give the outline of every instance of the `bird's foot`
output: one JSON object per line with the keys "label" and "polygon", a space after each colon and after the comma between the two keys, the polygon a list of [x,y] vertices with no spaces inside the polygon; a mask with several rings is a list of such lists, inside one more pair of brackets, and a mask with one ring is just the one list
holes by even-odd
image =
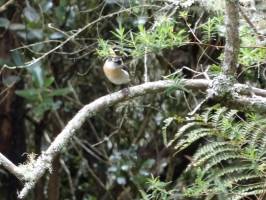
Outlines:
{"label": "bird's foot", "polygon": [[129,87],[122,89],[121,93],[122,91],[122,95],[123,93],[125,96],[129,96],[129,93],[130,95]]}

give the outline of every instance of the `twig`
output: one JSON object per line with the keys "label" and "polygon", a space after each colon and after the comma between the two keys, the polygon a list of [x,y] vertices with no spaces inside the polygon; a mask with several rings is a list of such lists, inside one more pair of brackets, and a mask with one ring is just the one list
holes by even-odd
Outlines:
{"label": "twig", "polygon": [[[121,10],[118,11],[98,18],[92,22],[87,24],[83,27],[79,29],[65,40],[57,46],[45,53],[41,56],[30,61],[25,63],[24,65],[14,66],[3,65],[3,68],[7,68],[11,69],[22,68],[28,67],[40,61],[58,49],[62,47],[67,43],[70,41],[74,40],[75,36],[76,37],[85,30],[91,26],[104,19],[112,17],[121,13],[129,11],[137,7],[139,7],[141,6],[137,6],[133,7]],[[142,5],[141,7],[152,7],[152,5]]]}
{"label": "twig", "polygon": [[60,163],[64,170],[67,176],[67,177],[69,184],[70,192],[72,196],[72,200],[76,200],[75,192],[75,188],[73,184],[73,181],[72,180],[70,171],[65,163],[63,159],[60,158]]}
{"label": "twig", "polygon": [[9,68],[12,69],[28,67],[38,62],[52,53],[58,49],[62,47],[67,43],[72,40],[82,32],[87,29],[87,28],[100,21],[103,19],[111,17],[120,13],[124,12],[129,9],[124,9],[126,10],[123,10],[103,16],[90,23],[89,23],[80,29],[75,33],[73,34],[57,46],[54,48],[50,50],[41,56],[37,58],[32,60],[32,61],[25,63],[25,65],[15,66],[10,66],[4,65],[3,67]]}
{"label": "twig", "polygon": [[48,43],[54,43],[52,42],[57,43],[63,42],[59,40],[44,40],[44,41],[33,43],[28,45],[24,45],[10,50],[11,52],[14,51],[24,49],[26,48],[27,49],[31,47],[33,47],[39,45],[46,44],[46,43],[50,44]]}
{"label": "twig", "polygon": [[149,81],[148,79],[148,75],[147,60],[147,47],[145,47],[144,60],[144,81],[145,83]]}
{"label": "twig", "polygon": [[[226,46],[216,45],[205,43],[199,42],[201,43],[197,42],[186,42],[183,44],[187,45],[185,44],[195,44],[204,46],[213,47],[217,49],[224,49],[225,47]],[[256,46],[240,46],[240,48],[253,48],[266,49],[266,47],[264,46],[258,46],[254,45]]]}
{"label": "twig", "polygon": [[[101,155],[98,151],[97,154],[95,153],[84,144],[83,144],[79,138],[75,136],[73,138],[77,144],[81,147],[86,151],[86,153],[90,154],[90,155],[99,161],[103,163],[108,164],[108,158],[107,158],[103,155]],[[99,156],[100,154],[101,156],[105,158],[105,160]],[[99,155],[97,155],[98,153]]]}
{"label": "twig", "polygon": [[195,114],[202,106],[208,99],[208,97],[207,97],[199,103],[192,111],[187,114],[190,115],[191,115],[191,116]]}
{"label": "twig", "polygon": [[[197,41],[196,44],[198,44],[199,47],[202,51],[202,55],[200,57],[201,60],[201,57],[204,55],[209,59],[213,61],[215,64],[216,62],[206,53],[206,49],[203,49],[201,45],[203,45],[202,41],[198,38],[196,34],[191,27],[185,18],[183,18],[187,27],[188,27],[195,40]],[[197,66],[198,64],[200,60],[199,60],[198,61]]]}
{"label": "twig", "polygon": [[241,7],[239,7],[239,10],[241,14],[245,20],[248,24],[253,30],[258,37],[258,39],[262,41],[263,39],[264,41],[264,39],[263,35],[259,33],[256,27],[251,21],[245,13]]}

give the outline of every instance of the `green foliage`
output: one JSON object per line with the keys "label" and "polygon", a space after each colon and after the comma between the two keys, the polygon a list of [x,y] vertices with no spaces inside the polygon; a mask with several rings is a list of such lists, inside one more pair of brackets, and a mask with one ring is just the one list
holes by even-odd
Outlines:
{"label": "green foliage", "polygon": [[[182,4],[191,5],[195,1],[156,1],[152,0],[142,1],[138,0],[126,1],[121,0],[91,1],[66,0],[56,1],[27,1],[21,8],[19,1],[9,7],[10,11],[1,13],[0,24],[4,39],[12,38],[15,43],[25,45],[13,52],[10,61],[5,56],[0,60],[0,64],[24,66],[27,61],[35,59],[43,55],[97,19],[98,21],[49,55],[44,56],[45,61],[17,71],[3,81],[15,82],[19,79],[23,79],[25,89],[17,90],[16,94],[24,98],[29,109],[28,118],[26,125],[27,140],[31,151],[45,147],[47,143],[40,133],[40,129],[52,139],[58,131],[56,124],[67,122],[83,105],[108,93],[117,90],[105,83],[101,69],[102,63],[94,53],[97,44],[97,56],[106,57],[115,54],[113,49],[117,49],[120,55],[133,57],[130,67],[134,78],[141,81],[143,61],[139,57],[151,53],[160,54],[168,64],[174,63],[171,69],[153,55],[148,55],[146,64],[150,67],[149,74],[159,75],[149,80],[156,80],[163,75],[182,67],[179,60],[194,58],[187,67],[193,66],[199,73],[207,69],[210,62],[215,57],[207,44],[213,44],[224,33],[223,18],[203,11],[196,5],[187,10],[178,6]],[[195,143],[200,145],[185,173],[186,177],[175,186],[184,189],[185,199],[197,198],[236,199],[250,194],[261,193],[264,186],[264,176],[266,169],[264,154],[266,146],[264,119],[251,114],[243,120],[237,116],[237,111],[217,108],[210,109],[200,116],[186,120],[178,116],[188,111],[183,104],[158,95],[154,96],[146,95],[127,107],[125,114],[115,109],[109,109],[90,119],[79,132],[79,137],[83,138],[80,145],[74,141],[67,147],[68,153],[63,157],[67,168],[60,181],[66,187],[62,187],[60,197],[64,199],[71,198],[92,200],[97,199],[120,199],[120,191],[127,187],[135,200],[140,194],[143,199],[178,199],[183,197],[175,190],[171,189],[175,183],[165,183],[156,178],[146,179],[153,173],[160,174],[168,163],[167,180],[173,178],[168,160],[174,155],[166,155],[161,159],[168,161],[158,164],[156,159],[161,157],[162,143],[174,145],[179,153]],[[245,65],[245,69],[265,62],[265,50],[261,48],[241,48],[240,57],[240,64]],[[177,95],[169,96],[178,90],[184,90],[181,74],[177,71],[164,77],[174,83],[166,92],[168,96],[177,99]],[[242,46],[254,46],[256,39],[250,29],[241,29]],[[206,60],[205,55],[198,57],[203,52],[196,47],[194,37],[192,29],[203,43],[210,60]],[[211,79],[219,74],[222,68],[218,63],[209,67],[208,73]],[[173,140],[169,132],[176,123],[180,127]],[[58,118],[53,119],[53,114],[43,115],[61,107]],[[204,2],[221,9],[217,4],[223,1],[206,1]],[[164,116],[161,141],[159,126]],[[66,84],[70,85],[73,95],[63,99],[70,91]],[[180,112],[173,117],[168,116],[176,110]],[[15,48],[11,42],[6,50],[8,56],[9,46]],[[84,76],[79,76],[80,72],[89,72]],[[177,169],[184,164],[177,163]],[[200,13],[205,13],[199,21]],[[45,195],[48,187],[43,187]],[[190,96],[186,103],[191,104]],[[74,187],[73,195],[70,189]],[[142,6],[143,2],[149,6]],[[112,17],[105,17],[112,13]],[[12,12],[16,14],[11,18]],[[178,60],[176,65],[173,60]],[[252,84],[257,79],[252,79]],[[36,145],[36,149],[30,148]]]}
{"label": "green foliage", "polygon": [[[264,63],[265,61],[266,53],[266,49],[264,48],[240,48],[239,60],[240,61],[238,62],[246,67],[254,66],[255,67],[259,66],[260,63]],[[249,47],[255,46],[257,40],[256,36],[249,27],[245,26],[242,26],[240,30],[241,44],[242,47],[246,47],[251,46]]]}
{"label": "green foliage", "polygon": [[28,86],[28,88],[20,90],[16,90],[16,94],[24,98],[30,103],[34,104],[34,116],[38,118],[42,117],[45,111],[58,109],[61,103],[59,100],[55,101],[54,97],[64,96],[70,92],[71,91],[67,88],[54,89],[51,87],[54,82],[54,78],[51,76],[47,76],[45,75],[40,63],[36,63],[28,68],[29,73],[30,72],[32,80],[32,84]]}
{"label": "green foliage", "polygon": [[222,67],[218,65],[214,64],[213,63],[210,67],[209,72],[208,70],[208,74],[211,78],[216,76],[220,74],[222,71]]}
{"label": "green foliage", "polygon": [[[130,148],[113,152],[110,156],[110,163],[111,163],[106,172],[106,176],[108,180],[107,184],[108,185],[106,186],[111,188],[114,184],[118,184],[119,185],[124,186],[128,184],[132,181],[135,184],[141,187],[144,186],[148,176],[150,175],[150,171],[156,160],[152,159],[140,160],[139,161],[138,156],[136,153],[136,145],[132,145]],[[128,174],[134,175],[129,179],[128,178]]]}
{"label": "green foliage", "polygon": [[98,49],[96,51],[99,56],[103,57],[107,57],[111,55],[112,55],[112,46],[108,43],[109,42],[102,39],[98,39]]}
{"label": "green foliage", "polygon": [[145,191],[141,190],[140,191],[142,198],[142,200],[168,200],[175,199],[174,194],[177,192],[174,190],[168,190],[167,188],[170,183],[166,183],[159,180],[159,178],[156,178],[152,177],[148,179],[147,184],[148,185],[147,194]]}
{"label": "green foliage", "polygon": [[167,140],[167,127],[172,123],[175,118],[174,117],[170,117],[168,118],[163,121],[164,125],[162,128],[163,141],[165,145],[168,143]]}
{"label": "green foliage", "polygon": [[178,91],[176,90],[180,90],[184,91],[189,92],[184,86],[184,82],[182,81],[185,79],[183,79],[181,74],[180,71],[177,71],[173,73],[166,76],[164,76],[164,79],[168,80],[172,80],[173,82],[173,84],[169,87],[168,87],[166,91],[165,91],[168,96],[172,93]]}
{"label": "green foliage", "polygon": [[208,42],[212,40],[217,38],[218,35],[224,35],[223,31],[224,23],[223,16],[215,16],[211,18],[208,18],[208,20],[200,26],[199,27],[203,34],[202,39],[204,42]]}
{"label": "green foliage", "polygon": [[184,29],[175,30],[176,22],[172,19],[164,16],[154,23],[152,27],[148,29],[143,25],[138,25],[138,31],[133,32],[131,29],[127,33],[125,29],[121,24],[117,30],[111,32],[116,40],[114,41],[104,41],[103,39],[99,39],[97,52],[99,56],[106,56],[110,55],[110,48],[114,47],[118,48],[120,53],[126,55],[141,56],[148,52],[148,53],[153,52],[157,52],[165,48],[170,48],[176,46],[182,45],[183,43],[187,41],[187,35]]}
{"label": "green foliage", "polygon": [[266,120],[259,116],[252,114],[248,115],[244,119],[239,116],[237,110],[229,110],[223,107],[221,108],[217,107],[210,108],[196,119],[190,119],[189,122],[182,126],[176,134],[174,139],[168,145],[174,145],[175,149],[179,152],[190,146],[196,142],[200,142],[201,144],[196,153],[193,155],[191,164],[186,168],[186,173],[195,174],[195,180],[193,184],[184,190],[184,195],[191,197],[195,197],[203,199],[210,199],[215,196],[230,199],[238,200],[250,195],[258,195],[262,194],[265,188],[265,177],[266,179],[264,159],[265,161],[266,139],[265,132],[266,128],[265,124]]}
{"label": "green foliage", "polygon": [[162,131],[163,141],[166,146],[168,144],[167,133],[167,129],[170,125],[172,123],[175,121],[177,123],[181,123],[186,120],[184,119],[179,116],[174,116],[176,117],[171,117],[167,118],[163,121],[164,125],[163,124]]}

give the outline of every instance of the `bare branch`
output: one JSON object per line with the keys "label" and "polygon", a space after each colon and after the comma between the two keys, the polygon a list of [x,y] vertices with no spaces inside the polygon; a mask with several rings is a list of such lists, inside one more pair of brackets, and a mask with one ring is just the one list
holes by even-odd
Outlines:
{"label": "bare branch", "polygon": [[257,36],[259,40],[262,40],[260,41],[264,40],[264,38],[262,34],[260,34],[256,27],[245,13],[241,7],[239,7],[239,10],[241,14],[244,19],[252,29]]}
{"label": "bare branch", "polygon": [[11,173],[11,174],[15,175],[18,179],[22,180],[24,177],[23,173],[20,172],[19,167],[18,167],[14,164],[2,154],[0,152],[0,165],[5,166],[3,167]]}
{"label": "bare branch", "polygon": [[[1,154],[0,155],[0,164],[4,166],[11,173],[18,177],[19,180],[25,181],[24,187],[20,193],[18,198],[24,198],[37,182],[44,174],[48,169],[51,173],[52,163],[53,160],[62,150],[77,133],[79,129],[88,118],[109,107],[118,103],[129,100],[136,97],[148,94],[161,92],[174,85],[174,81],[168,80],[151,82],[150,82],[128,88],[124,91],[125,89],[99,98],[91,103],[86,105],[72,118],[61,132],[51,144],[47,150],[40,155],[37,159],[27,163],[24,165],[16,166]],[[262,111],[266,111],[266,90],[255,88],[242,84],[236,84],[233,86],[234,94],[232,100],[226,102],[222,102],[222,104],[230,104],[230,106],[254,108]],[[207,90],[212,84],[213,80],[201,79],[183,79],[183,87],[187,89],[198,90]],[[25,174],[21,172],[26,172]]]}
{"label": "bare branch", "polygon": [[[23,68],[28,67],[36,63],[37,63],[46,57],[62,47],[69,42],[74,40],[78,35],[93,25],[99,22],[104,19],[113,17],[114,16],[124,12],[127,12],[135,8],[139,7],[141,6],[136,6],[134,7],[128,8],[114,12],[110,14],[103,16],[102,16],[91,22],[87,24],[83,27],[79,29],[74,33],[68,37],[58,45],[42,55],[41,56],[30,61],[25,63],[25,64],[17,66],[13,66],[3,65],[4,68],[14,69],[19,68]],[[156,5],[143,5],[140,7],[156,7]]]}
{"label": "bare branch", "polygon": [[144,60],[144,81],[145,83],[149,81],[148,74],[147,59],[147,49],[145,46]]}
{"label": "bare branch", "polygon": [[262,97],[256,97],[258,96],[253,97],[241,96],[235,96],[235,98],[228,102],[229,104],[230,102],[231,106],[237,109],[242,109],[242,111],[245,107],[245,109],[254,110],[260,113],[265,113],[266,107],[266,98]]}
{"label": "bare branch", "polygon": [[1,6],[0,7],[0,13],[4,11],[9,7],[7,6],[13,5],[11,4],[15,3],[15,0],[9,0]]}
{"label": "bare branch", "polygon": [[[173,85],[173,81],[157,81],[155,82],[150,82],[140,85],[132,87],[128,89],[127,94],[122,90],[99,98],[91,103],[85,106],[70,120],[66,126],[62,131],[55,139],[46,151],[41,154],[38,158],[34,164],[33,162],[33,168],[31,172],[31,179],[27,182],[22,190],[19,195],[19,198],[24,198],[28,193],[34,186],[39,179],[43,176],[47,169],[51,169],[51,164],[54,158],[67,144],[73,137],[76,133],[79,128],[81,127],[88,117],[91,117],[102,110],[113,105],[126,100],[149,93],[154,93],[162,91],[169,87]],[[184,87],[191,89],[199,89],[206,90],[210,81],[202,79],[196,79],[194,80],[184,80]]]}
{"label": "bare branch", "polygon": [[74,40],[79,34],[94,24],[102,20],[103,19],[111,17],[118,14],[130,10],[128,9],[124,9],[126,10],[121,10],[101,17],[97,19],[92,22],[87,24],[83,27],[77,30],[77,32],[76,32],[70,36],[65,40],[58,45],[41,56],[26,63],[22,65],[18,66],[9,66],[5,65],[2,67],[5,67],[11,69],[21,68],[28,67],[40,61],[49,55],[62,47],[67,43],[70,41]]}

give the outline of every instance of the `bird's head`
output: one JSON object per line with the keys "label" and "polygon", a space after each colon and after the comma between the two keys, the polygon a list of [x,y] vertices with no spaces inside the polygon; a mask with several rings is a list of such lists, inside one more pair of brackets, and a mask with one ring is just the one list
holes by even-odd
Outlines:
{"label": "bird's head", "polygon": [[114,68],[122,68],[123,66],[123,62],[121,57],[117,57],[118,56],[114,57],[110,57],[106,60],[105,65],[107,65],[107,67]]}

